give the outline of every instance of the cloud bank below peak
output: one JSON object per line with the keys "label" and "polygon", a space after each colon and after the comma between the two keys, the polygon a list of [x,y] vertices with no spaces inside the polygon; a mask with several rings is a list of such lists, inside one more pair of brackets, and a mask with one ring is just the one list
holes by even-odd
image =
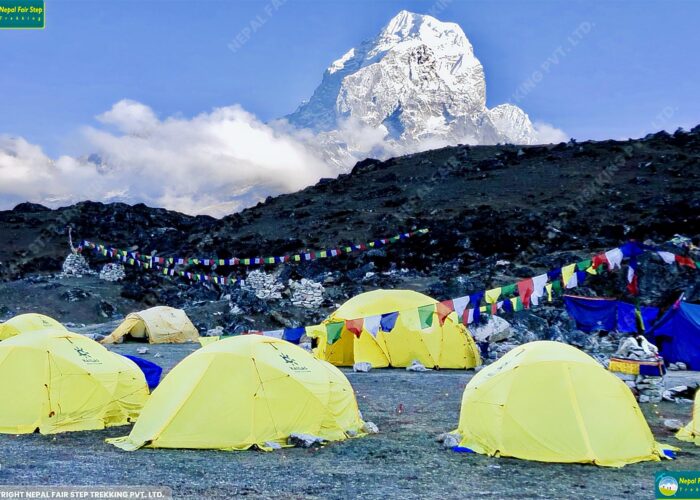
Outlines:
{"label": "cloud bank below peak", "polygon": [[[152,108],[142,103],[124,99],[96,117],[97,124],[83,127],[81,134],[83,156],[49,157],[40,146],[20,137],[0,134],[0,209],[8,209],[21,202],[30,201],[54,208],[86,200],[109,202],[143,203],[191,214],[204,214],[220,217],[253,205],[271,195],[293,192],[349,169],[357,160],[368,156],[384,158],[447,146],[451,141],[433,137],[402,146],[391,140],[384,124],[374,127],[353,119],[342,121],[336,131],[320,132],[294,128],[285,120],[264,123],[238,105],[220,108],[188,118],[177,116],[159,118]],[[535,122],[534,127],[540,141],[546,143],[567,140],[566,134],[549,125]],[[459,143],[478,144],[476,137],[459,137]]]}
{"label": "cloud bank below peak", "polygon": [[335,173],[309,146],[304,134],[275,124],[265,124],[239,106],[223,107],[191,118],[169,117],[161,120],[151,108],[139,102],[122,100],[96,118],[101,126],[86,126],[82,132],[84,150],[91,154],[79,158],[67,156],[49,158],[39,146],[19,137],[0,135],[0,208],[9,208],[18,202],[31,201],[56,207],[83,200],[139,202],[192,214],[224,215],[254,204],[267,196],[300,189]]}

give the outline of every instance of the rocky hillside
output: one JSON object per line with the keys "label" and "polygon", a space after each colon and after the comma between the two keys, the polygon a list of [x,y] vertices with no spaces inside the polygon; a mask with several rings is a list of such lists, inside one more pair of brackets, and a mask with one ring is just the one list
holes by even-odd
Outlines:
{"label": "rocky hillside", "polygon": [[[273,255],[367,241],[422,227],[430,228],[430,234],[367,252],[330,259],[266,268],[281,283],[307,278],[326,286],[324,297],[318,308],[297,307],[285,291],[275,302],[246,297],[244,291],[192,284],[183,280],[127,268],[127,281],[118,284],[130,307],[158,303],[185,304],[228,297],[239,302],[252,326],[263,327],[317,320],[336,304],[361,291],[378,287],[407,287],[425,291],[440,299],[508,283],[600,250],[614,247],[631,238],[662,243],[681,233],[700,243],[700,199],[697,189],[700,172],[700,126],[689,132],[659,133],[638,140],[571,143],[548,146],[457,146],[384,161],[366,160],[357,164],[351,173],[323,181],[300,192],[273,198],[252,208],[219,220],[207,217],[193,217],[140,205],[85,203],[53,211],[36,205],[24,204],[0,214],[0,276],[4,282],[59,271],[68,250],[66,227],[71,225],[75,240],[86,239],[144,252],[157,251],[162,255],[210,255],[222,258]],[[668,268],[650,258],[641,271],[642,300],[666,303],[684,289],[692,299],[700,297],[697,273]],[[623,272],[593,279],[582,292],[625,296]],[[217,271],[244,277],[250,268],[236,267]],[[21,302],[16,293],[1,295],[3,301]],[[89,256],[94,268],[108,261]]]}

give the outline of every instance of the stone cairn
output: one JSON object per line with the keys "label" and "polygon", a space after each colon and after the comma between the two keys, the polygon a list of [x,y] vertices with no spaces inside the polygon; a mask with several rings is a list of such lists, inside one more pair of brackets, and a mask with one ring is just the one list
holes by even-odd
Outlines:
{"label": "stone cairn", "polygon": [[63,263],[61,277],[70,277],[68,276],[81,277],[84,275],[91,275],[95,273],[91,270],[87,261],[78,251],[78,249],[74,246],[72,236],[72,229],[69,225],[67,228],[68,243],[71,253],[66,258]]}
{"label": "stone cairn", "polygon": [[255,270],[249,273],[242,288],[253,292],[258,299],[281,299],[284,288],[284,284],[280,283],[274,274],[268,274],[261,270]]}
{"label": "stone cairn", "polygon": [[111,282],[116,282],[120,281],[125,278],[125,269],[123,265],[116,263],[109,263],[105,264],[99,274],[100,279]]}
{"label": "stone cairn", "polygon": [[[657,403],[661,401],[664,393],[664,376],[637,375],[614,372],[613,373],[620,378],[630,387],[640,403]],[[621,341],[620,345],[614,357],[626,359],[644,361],[658,361],[658,349],[652,344],[642,337],[641,346],[635,337],[627,337]]]}
{"label": "stone cairn", "polygon": [[95,273],[90,268],[85,258],[78,253],[71,253],[66,258],[62,266],[62,277],[74,276],[75,277],[81,277],[85,275],[90,275]]}
{"label": "stone cairn", "polygon": [[289,287],[292,292],[291,300],[293,305],[310,309],[318,308],[324,302],[324,296],[323,296],[325,289],[322,284],[304,278],[297,282],[298,281],[289,280]]}

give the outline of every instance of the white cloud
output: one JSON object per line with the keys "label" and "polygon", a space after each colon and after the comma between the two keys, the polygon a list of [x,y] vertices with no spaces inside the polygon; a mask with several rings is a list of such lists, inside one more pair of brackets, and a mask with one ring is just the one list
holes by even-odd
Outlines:
{"label": "white cloud", "polygon": [[536,144],[556,144],[562,142],[566,142],[571,138],[564,131],[544,122],[535,122],[533,125],[536,135]]}
{"label": "white cloud", "polygon": [[302,140],[291,133],[264,124],[238,106],[221,108],[190,118],[170,117],[160,121],[149,107],[137,102],[125,100],[119,102],[98,118],[104,127],[87,127],[84,131],[86,151],[94,153],[87,158],[62,157],[53,161],[38,147],[21,138],[0,137],[0,201],[5,209],[20,201],[33,201],[56,206],[86,199],[109,201],[143,202],[189,213],[226,214],[255,203],[267,195],[298,190],[334,173]]}
{"label": "white cloud", "polygon": [[125,99],[113,105],[112,109],[96,117],[101,122],[108,125],[114,125],[119,130],[127,134],[144,134],[149,132],[158,126],[158,119],[152,109],[147,106],[132,100]]}
{"label": "white cloud", "polygon": [[[382,159],[449,145],[449,138],[428,137],[409,143],[391,140],[385,126],[372,127],[352,119],[342,121],[337,130],[316,135],[310,131],[293,129],[284,119],[265,124],[239,106],[224,107],[189,118],[173,116],[160,119],[149,106],[130,100],[122,100],[96,118],[100,125],[84,127],[83,133],[85,157],[49,158],[41,148],[20,137],[0,136],[0,209],[10,208],[18,202],[30,201],[54,207],[70,204],[81,200],[139,202],[192,214],[225,215],[254,204],[270,195],[295,191],[350,168],[357,161],[369,156]],[[538,143],[553,143],[569,140],[565,133],[546,123],[534,123]],[[474,137],[465,137],[453,143],[477,143]]]}

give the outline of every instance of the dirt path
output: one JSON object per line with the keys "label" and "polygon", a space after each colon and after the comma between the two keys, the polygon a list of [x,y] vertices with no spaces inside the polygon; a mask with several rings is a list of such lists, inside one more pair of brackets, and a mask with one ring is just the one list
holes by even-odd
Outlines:
{"label": "dirt path", "polygon": [[[379,425],[380,434],[333,445],[318,450],[290,449],[271,453],[170,450],[144,450],[124,452],[104,443],[104,438],[128,434],[128,427],[95,432],[68,433],[53,436],[27,435],[20,436],[0,435],[0,484],[109,485],[166,485],[172,487],[177,497],[226,498],[236,494],[245,494],[253,498],[275,497],[290,498],[462,498],[466,497],[561,498],[652,498],[654,473],[663,469],[685,470],[700,469],[700,448],[676,441],[662,425],[663,418],[690,419],[691,406],[676,404],[642,405],[657,439],[682,447],[678,460],[637,464],[618,470],[582,465],[543,464],[512,459],[497,459],[442,450],[435,440],[437,434],[456,428],[461,394],[472,373],[453,371],[411,373],[401,370],[378,370],[365,374],[346,373],[355,388],[363,416]],[[149,346],[149,352],[145,357],[169,369],[196,346]],[[700,373],[676,372],[669,375],[667,386],[700,379]],[[118,352],[135,353],[139,345],[132,344],[113,347]]]}

